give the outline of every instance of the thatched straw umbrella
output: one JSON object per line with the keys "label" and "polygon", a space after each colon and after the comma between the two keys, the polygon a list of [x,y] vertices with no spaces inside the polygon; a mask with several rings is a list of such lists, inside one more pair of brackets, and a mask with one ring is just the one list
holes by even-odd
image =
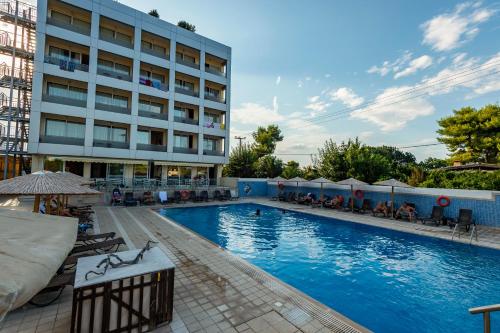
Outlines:
{"label": "thatched straw umbrella", "polygon": [[288,180],[285,181],[287,182],[291,182],[296,183],[297,190],[298,192],[298,186],[299,182],[306,182],[308,181],[300,177],[295,177],[293,178],[292,178]]}
{"label": "thatched straw umbrella", "polygon": [[391,218],[393,218],[394,210],[394,189],[395,187],[408,188],[412,188],[412,186],[402,182],[395,179],[391,179],[387,180],[381,181],[374,183],[374,185],[387,186],[391,186]]}
{"label": "thatched straw umbrella", "polygon": [[[89,185],[94,184],[94,181],[93,181],[89,179],[75,174],[70,172],[62,171],[57,171],[56,174],[63,176],[65,180],[69,181],[71,183],[79,185]],[[68,207],[68,204],[69,196],[65,195],[64,194],[62,199],[64,206]],[[58,196],[58,200],[59,202],[59,198]]]}
{"label": "thatched straw umbrella", "polygon": [[[0,195],[16,195],[20,196],[27,195],[35,195],[35,199],[33,211],[39,213],[40,197],[43,195],[98,195],[102,193],[100,192],[74,183],[69,181],[68,177],[60,174],[44,171],[40,171],[29,174],[1,181],[0,182]],[[50,214],[50,204],[47,208]]]}
{"label": "thatched straw umbrella", "polygon": [[320,183],[321,188],[320,189],[320,199],[323,200],[323,184],[326,183],[334,183],[328,179],[322,177],[309,181],[315,183]]}
{"label": "thatched straw umbrella", "polygon": [[349,178],[338,182],[336,182],[336,184],[341,185],[349,185],[351,189],[351,209],[353,213],[354,211],[354,186],[359,186],[368,185],[368,184],[362,181],[353,178]]}

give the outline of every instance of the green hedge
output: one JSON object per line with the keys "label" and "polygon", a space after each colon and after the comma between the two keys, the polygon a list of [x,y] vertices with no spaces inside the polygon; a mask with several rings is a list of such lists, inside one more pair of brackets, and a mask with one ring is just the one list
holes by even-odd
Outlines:
{"label": "green hedge", "polygon": [[451,171],[433,170],[428,174],[423,182],[419,184],[420,187],[437,188],[444,188],[486,190],[500,190],[500,170],[492,172],[490,171],[463,171],[459,172],[455,171]]}

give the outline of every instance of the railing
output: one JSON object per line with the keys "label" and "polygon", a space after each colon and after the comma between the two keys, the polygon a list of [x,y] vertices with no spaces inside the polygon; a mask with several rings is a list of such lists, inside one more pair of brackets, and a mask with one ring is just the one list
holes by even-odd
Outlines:
{"label": "railing", "polygon": [[205,67],[205,72],[213,74],[218,76],[225,77],[226,77],[226,73],[222,71],[212,67]]}
{"label": "railing", "polygon": [[215,156],[224,156],[224,152],[213,150],[205,150],[203,151],[204,155]]}
{"label": "railing", "polygon": [[114,148],[123,149],[129,149],[129,143],[127,142],[110,141],[106,140],[100,140],[94,139],[93,146],[96,147]]}
{"label": "railing", "polygon": [[215,95],[205,93],[205,99],[216,102],[221,103],[225,103],[225,99],[218,96],[213,96]]}
{"label": "railing", "polygon": [[[36,6],[31,5],[27,3],[19,2],[18,5],[18,18],[20,18],[33,23],[36,23]],[[14,1],[5,1],[0,3],[0,12],[2,12],[14,16],[16,15],[16,7]]]}
{"label": "railing", "polygon": [[100,103],[95,102],[95,109],[112,112],[124,114],[131,114],[131,110],[129,108],[112,105],[108,104]]}
{"label": "railing", "polygon": [[61,104],[74,106],[81,107],[86,107],[87,102],[85,98],[85,100],[76,99],[68,97],[56,96],[45,94],[42,95],[42,100],[46,102]]}
{"label": "railing", "polygon": [[169,85],[167,84],[162,83],[158,81],[152,80],[145,78],[140,78],[139,83],[142,85],[149,86],[166,92],[167,91],[169,90]]}
{"label": "railing", "polygon": [[145,144],[137,143],[137,150],[140,150],[153,151],[163,152],[167,151],[167,146],[165,145],[147,144]]}
{"label": "railing", "polygon": [[133,43],[128,41],[122,40],[117,39],[109,37],[100,33],[100,37],[99,38],[104,41],[105,41],[121,46],[131,49],[133,49]]}
{"label": "railing", "polygon": [[196,62],[187,61],[178,56],[176,56],[176,63],[190,67],[195,69],[199,69],[200,68],[199,64],[195,63]]}
{"label": "railing", "polygon": [[178,93],[189,95],[195,97],[199,97],[199,93],[197,91],[191,90],[191,89],[180,86],[176,86],[175,88],[175,92]]}
{"label": "railing", "polygon": [[225,129],[225,125],[224,123],[220,123],[204,122],[206,123],[202,126],[206,128],[211,128],[224,130]]}
{"label": "railing", "polygon": [[173,147],[173,151],[174,153],[191,154],[197,154],[198,152],[198,150],[196,149],[180,147]]}
{"label": "railing", "polygon": [[17,86],[23,85],[23,86],[31,84],[32,80],[32,73],[29,71],[22,69],[18,68],[14,68],[13,74],[11,69],[12,68],[5,63],[1,63],[3,64],[0,64],[0,80],[5,81],[3,80],[8,80],[10,84],[10,79],[13,75],[14,77],[14,85]]}
{"label": "railing", "polygon": [[141,51],[144,53],[157,57],[168,60],[170,56],[168,52],[161,52],[157,50],[152,49],[143,47],[141,47]]}
{"label": "railing", "polygon": [[181,117],[174,117],[174,121],[177,122],[189,124],[194,125],[198,125],[198,120],[193,119],[189,118]]}
{"label": "railing", "polygon": [[68,59],[62,59],[57,57],[46,55],[43,62],[59,66],[61,69],[69,71],[79,70],[81,71],[88,72],[89,70],[89,66],[87,65],[73,62]]}
{"label": "railing", "polygon": [[495,305],[481,306],[483,307],[470,308],[469,311],[472,314],[483,314],[483,323],[484,333],[490,333],[491,331],[491,325],[490,314],[491,312],[500,311],[500,304],[493,304]]}
{"label": "railing", "polygon": [[168,113],[159,113],[148,111],[139,110],[138,113],[139,116],[158,119],[164,120],[168,120]]}
{"label": "railing", "polygon": [[64,136],[43,135],[42,134],[39,141],[42,143],[62,144],[69,145],[74,145],[83,146],[84,144],[84,138],[62,137]]}
{"label": "railing", "polygon": [[85,35],[90,36],[91,29],[89,23],[88,27],[78,26],[71,24],[69,24],[63,21],[56,19],[52,17],[48,17],[47,20],[47,24],[53,25],[61,28]]}
{"label": "railing", "polygon": [[132,81],[132,77],[131,75],[118,72],[110,68],[108,68],[98,67],[97,72],[97,74],[110,77],[117,79],[131,82]]}

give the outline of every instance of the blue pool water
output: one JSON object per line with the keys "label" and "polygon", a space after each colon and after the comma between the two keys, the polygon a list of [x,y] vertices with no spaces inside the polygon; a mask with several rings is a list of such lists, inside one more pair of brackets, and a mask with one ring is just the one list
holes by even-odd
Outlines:
{"label": "blue pool water", "polygon": [[[482,332],[482,319],[480,315],[473,316],[468,313],[469,307],[500,303],[500,251],[472,246],[328,218],[324,218],[302,213],[287,212],[261,205],[247,204],[234,205],[164,209],[161,213],[309,295],[375,332]],[[500,314],[492,314],[492,327],[494,332],[500,332]],[[257,208],[262,212],[260,217],[254,216]]]}

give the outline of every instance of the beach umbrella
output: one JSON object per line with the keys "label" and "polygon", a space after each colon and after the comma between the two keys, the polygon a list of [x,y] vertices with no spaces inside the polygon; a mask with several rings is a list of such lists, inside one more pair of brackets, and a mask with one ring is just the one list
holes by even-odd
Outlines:
{"label": "beach umbrella", "polygon": [[27,195],[35,195],[34,210],[33,208],[34,213],[39,211],[40,197],[43,195],[98,195],[102,193],[88,187],[79,185],[69,180],[68,176],[48,171],[39,171],[33,173],[13,178],[0,181],[0,195],[16,195],[20,196]]}
{"label": "beach umbrella", "polygon": [[374,183],[374,185],[387,186],[391,186],[391,218],[393,218],[394,206],[394,189],[395,187],[408,188],[412,188],[412,186],[402,182],[395,179],[391,179],[387,180],[381,181]]}
{"label": "beach umbrella", "polygon": [[359,186],[368,185],[368,184],[362,181],[358,180],[354,178],[350,178],[337,182],[336,183],[336,184],[341,185],[345,185],[350,186],[351,190],[351,209],[353,213],[354,211],[354,186]]}
{"label": "beach umbrella", "polygon": [[[62,176],[70,182],[79,185],[89,185],[94,184],[94,181],[93,181],[89,179],[75,174],[70,172],[62,171],[57,171],[56,174],[58,174]],[[62,201],[63,201],[64,206],[68,207],[67,206],[69,197],[67,195],[63,195]],[[59,197],[58,195],[58,199],[59,201]]]}
{"label": "beach umbrella", "polygon": [[297,190],[298,192],[298,186],[299,182],[306,182],[308,181],[300,177],[295,177],[293,178],[292,178],[288,180],[287,181],[287,182],[291,182],[296,183]]}
{"label": "beach umbrella", "polygon": [[286,180],[285,178],[278,176],[276,177],[275,177],[271,179],[270,180],[270,181],[277,182],[279,190],[280,195],[282,192],[282,188],[280,188],[280,185],[284,183]]}
{"label": "beach umbrella", "polygon": [[315,183],[320,183],[320,198],[323,199],[323,184],[326,183],[334,183],[328,179],[322,177],[309,181]]}

